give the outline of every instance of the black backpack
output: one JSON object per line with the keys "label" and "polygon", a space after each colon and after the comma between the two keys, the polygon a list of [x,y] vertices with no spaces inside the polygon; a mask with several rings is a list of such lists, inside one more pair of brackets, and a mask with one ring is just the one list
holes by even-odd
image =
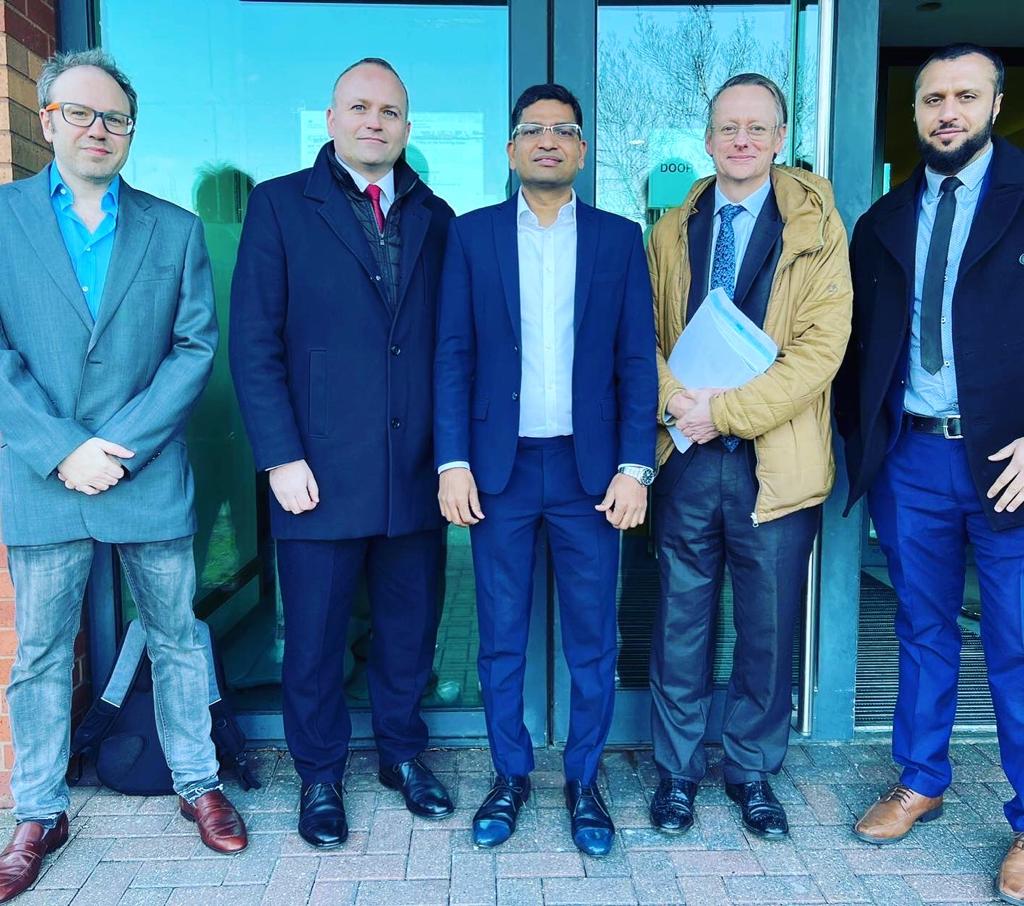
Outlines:
{"label": "black backpack", "polygon": [[[152,684],[151,665],[146,649],[145,631],[136,619],[129,625],[103,693],[95,702],[74,734],[71,745],[71,758],[79,758],[79,779],[81,775],[81,755],[95,755],[97,776],[106,787],[130,795],[170,795],[174,792],[170,773],[157,734]],[[221,765],[234,765],[243,789],[261,788],[247,760],[246,741],[232,710],[220,693],[225,686],[222,667],[214,649],[209,626],[197,619],[197,630],[204,643],[210,683],[209,703],[212,725],[211,733]]]}

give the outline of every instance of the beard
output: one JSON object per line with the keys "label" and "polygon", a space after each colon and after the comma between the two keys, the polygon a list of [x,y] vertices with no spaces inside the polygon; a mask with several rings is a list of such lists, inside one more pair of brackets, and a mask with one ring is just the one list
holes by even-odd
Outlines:
{"label": "beard", "polygon": [[935,146],[919,133],[917,137],[920,153],[927,166],[940,175],[947,176],[955,175],[967,165],[975,155],[989,143],[993,128],[993,119],[990,113],[987,123],[976,133],[968,136],[958,148],[945,149]]}

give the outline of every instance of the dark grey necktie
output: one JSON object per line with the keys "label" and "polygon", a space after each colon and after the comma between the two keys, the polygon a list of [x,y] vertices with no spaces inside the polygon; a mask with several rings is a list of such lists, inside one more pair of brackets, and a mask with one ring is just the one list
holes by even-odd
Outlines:
{"label": "dark grey necktie", "polygon": [[938,373],[943,364],[942,335],[942,314],[944,287],[950,238],[956,211],[955,190],[963,183],[956,177],[947,177],[940,185],[940,197],[934,221],[926,262],[922,294],[921,317],[921,365],[930,374]]}

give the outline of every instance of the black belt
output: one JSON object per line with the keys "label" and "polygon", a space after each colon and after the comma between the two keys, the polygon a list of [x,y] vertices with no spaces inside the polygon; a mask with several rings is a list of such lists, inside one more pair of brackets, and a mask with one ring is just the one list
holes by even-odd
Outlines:
{"label": "black belt", "polygon": [[961,417],[957,416],[937,417],[929,417],[907,413],[906,416],[908,424],[911,430],[924,433],[944,436],[948,439],[962,439]]}

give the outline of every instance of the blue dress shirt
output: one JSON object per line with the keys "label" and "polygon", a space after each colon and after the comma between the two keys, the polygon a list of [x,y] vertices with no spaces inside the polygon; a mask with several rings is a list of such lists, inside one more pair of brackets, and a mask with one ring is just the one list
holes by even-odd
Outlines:
{"label": "blue dress shirt", "polygon": [[[739,202],[731,202],[721,191],[716,182],[715,189],[715,201],[711,250],[711,261],[713,261],[721,225],[720,213],[722,208],[731,204],[737,204],[744,209],[735,216],[732,222],[736,246],[734,285],[738,277],[745,253],[757,219],[771,189],[771,183],[769,178],[761,187]],[[710,281],[711,269],[709,269],[709,284],[706,290],[710,290]]]}
{"label": "blue dress shirt", "polygon": [[963,184],[955,191],[956,209],[950,239],[942,301],[941,332],[943,366],[934,374],[928,373],[921,365],[921,309],[925,269],[940,192],[940,187],[945,176],[926,168],[926,186],[921,200],[918,218],[915,261],[914,297],[906,388],[904,398],[904,409],[915,414],[932,417],[959,416],[952,334],[952,302],[962,255],[969,235],[987,171],[992,159],[991,145],[985,154],[956,174]]}
{"label": "blue dress shirt", "polygon": [[106,213],[95,232],[91,232],[73,209],[74,199],[72,191],[65,183],[54,161],[50,166],[50,183],[51,201],[56,218],[82,292],[94,320],[98,315],[112,252],[118,212],[120,177],[115,176],[101,202],[101,209]]}

